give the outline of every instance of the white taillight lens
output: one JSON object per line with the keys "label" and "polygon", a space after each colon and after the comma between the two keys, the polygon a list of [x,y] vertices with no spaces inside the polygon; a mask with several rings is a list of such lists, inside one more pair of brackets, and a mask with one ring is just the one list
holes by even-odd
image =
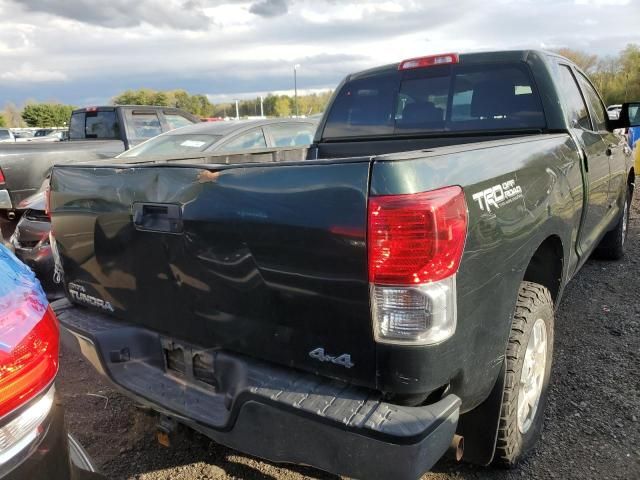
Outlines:
{"label": "white taillight lens", "polygon": [[371,300],[375,339],[382,343],[396,343],[420,345],[438,344],[452,336],[456,328],[456,292],[455,275],[442,280],[418,286],[391,286],[371,285]]}
{"label": "white taillight lens", "polygon": [[0,428],[0,469],[5,469],[8,465],[17,461],[20,457],[20,453],[32,445],[45,430],[43,426],[51,410],[53,404],[55,393],[54,387],[50,387],[48,392],[8,423]]}

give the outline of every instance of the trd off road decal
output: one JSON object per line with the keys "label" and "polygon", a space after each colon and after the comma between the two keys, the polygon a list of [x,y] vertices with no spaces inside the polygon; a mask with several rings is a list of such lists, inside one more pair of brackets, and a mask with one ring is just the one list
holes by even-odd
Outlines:
{"label": "trd off road decal", "polygon": [[498,209],[511,203],[514,201],[523,197],[522,188],[516,184],[514,178],[505,182],[496,185],[471,195],[474,201],[478,202],[480,209],[484,211],[491,212],[491,207]]}
{"label": "trd off road decal", "polygon": [[101,299],[87,294],[84,286],[73,283],[69,283],[68,286],[69,292],[73,300],[96,307],[100,308],[107,311],[114,312],[114,309],[110,302]]}

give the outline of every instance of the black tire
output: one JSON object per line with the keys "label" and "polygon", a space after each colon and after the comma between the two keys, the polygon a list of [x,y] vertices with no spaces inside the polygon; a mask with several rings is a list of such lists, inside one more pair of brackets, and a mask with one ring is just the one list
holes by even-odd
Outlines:
{"label": "black tire", "polygon": [[614,229],[606,233],[597,248],[595,253],[598,258],[609,260],[620,260],[624,255],[624,250],[625,242],[627,237],[632,195],[629,189],[626,195],[622,213]]}
{"label": "black tire", "polygon": [[[521,282],[506,353],[506,374],[504,386],[494,464],[506,468],[514,467],[534,446],[540,436],[543,424],[547,393],[552,361],[554,330],[554,312],[553,303],[549,290],[541,285],[530,282]],[[539,400],[535,409],[523,410],[529,412],[530,420],[520,423],[518,419],[518,400],[521,389],[521,381],[526,351],[535,325],[538,332],[544,324],[546,335],[546,349],[540,347],[540,351],[545,351],[545,360],[544,373],[537,377],[542,379]],[[542,318],[543,324],[537,321]]]}

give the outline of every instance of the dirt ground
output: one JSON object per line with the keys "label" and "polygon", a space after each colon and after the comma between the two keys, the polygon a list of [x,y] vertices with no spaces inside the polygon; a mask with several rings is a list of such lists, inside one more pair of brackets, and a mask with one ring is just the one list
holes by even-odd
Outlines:
{"label": "dirt ground", "polygon": [[[589,261],[568,287],[556,318],[555,363],[543,437],[536,451],[518,468],[508,471],[475,467],[443,461],[423,480],[466,479],[640,479],[640,298],[640,202],[636,199],[625,259],[619,262]],[[147,480],[176,479],[191,480],[243,478],[275,480],[313,478],[336,478],[313,469],[268,463],[216,444],[193,432],[183,431],[177,435],[171,448],[160,447],[154,440],[154,418],[115,391],[82,360],[70,352],[64,350],[58,388],[67,409],[67,418],[71,432],[77,436],[107,476],[114,479]]]}

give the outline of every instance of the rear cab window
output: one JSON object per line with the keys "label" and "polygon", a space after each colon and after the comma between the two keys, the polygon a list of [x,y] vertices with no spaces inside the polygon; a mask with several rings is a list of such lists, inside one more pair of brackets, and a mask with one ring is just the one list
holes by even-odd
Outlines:
{"label": "rear cab window", "polygon": [[527,65],[522,62],[499,64],[461,64],[437,66],[401,71],[386,70],[348,81],[338,93],[329,112],[322,139],[367,136],[399,135],[420,132],[430,133],[494,131],[499,130],[540,130],[547,127],[540,98]]}
{"label": "rear cab window", "polygon": [[74,112],[71,117],[69,131],[69,139],[76,140],[91,138],[92,139],[121,139],[118,120],[115,110],[95,110],[93,111],[84,111]]}

